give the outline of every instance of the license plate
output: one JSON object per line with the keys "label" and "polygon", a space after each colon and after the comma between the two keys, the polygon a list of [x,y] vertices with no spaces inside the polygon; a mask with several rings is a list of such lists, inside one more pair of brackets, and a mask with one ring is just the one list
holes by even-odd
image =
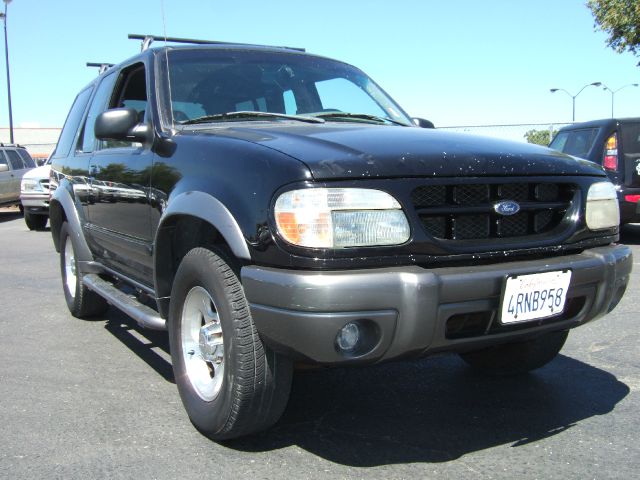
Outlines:
{"label": "license plate", "polygon": [[558,315],[563,312],[572,272],[568,270],[513,276],[507,278],[502,300],[501,315],[501,324],[507,324],[541,319]]}

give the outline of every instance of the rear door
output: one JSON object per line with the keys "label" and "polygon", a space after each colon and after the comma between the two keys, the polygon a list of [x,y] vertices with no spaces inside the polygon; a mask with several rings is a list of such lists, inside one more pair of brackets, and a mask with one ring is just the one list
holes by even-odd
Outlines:
{"label": "rear door", "polygon": [[12,175],[8,183],[7,201],[11,201],[18,200],[20,195],[20,185],[22,177],[30,168],[16,150],[12,149],[8,149],[4,151],[12,171]]}
{"label": "rear door", "polygon": [[0,150],[0,165],[4,166],[0,172],[0,203],[4,203],[10,201],[10,187],[13,176],[13,173],[4,153],[4,151]]}

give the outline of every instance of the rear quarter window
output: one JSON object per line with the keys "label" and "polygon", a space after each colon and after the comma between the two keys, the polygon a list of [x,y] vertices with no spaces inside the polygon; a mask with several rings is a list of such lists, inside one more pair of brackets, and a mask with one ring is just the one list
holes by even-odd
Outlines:
{"label": "rear quarter window", "polygon": [[27,168],[34,168],[36,167],[35,162],[26,150],[18,149],[17,151],[18,153],[21,157]]}
{"label": "rear quarter window", "polygon": [[68,155],[73,144],[85,110],[92,92],[93,86],[82,91],[76,98],[67,117],[53,156],[54,158],[63,157]]}
{"label": "rear quarter window", "polygon": [[583,158],[587,158],[593,146],[598,132],[598,128],[591,128],[589,129],[584,129],[559,132],[550,145],[551,148],[571,155]]}

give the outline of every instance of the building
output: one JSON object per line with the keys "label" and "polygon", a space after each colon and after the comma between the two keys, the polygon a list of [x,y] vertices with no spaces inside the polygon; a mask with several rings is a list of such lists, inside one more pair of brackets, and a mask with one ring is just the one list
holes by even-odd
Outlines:
{"label": "building", "polygon": [[[14,128],[14,143],[24,146],[34,159],[38,161],[48,158],[55,146],[60,134],[61,128],[57,127],[45,128],[40,127],[36,128]],[[0,127],[0,142],[7,144],[10,140],[9,127]]]}

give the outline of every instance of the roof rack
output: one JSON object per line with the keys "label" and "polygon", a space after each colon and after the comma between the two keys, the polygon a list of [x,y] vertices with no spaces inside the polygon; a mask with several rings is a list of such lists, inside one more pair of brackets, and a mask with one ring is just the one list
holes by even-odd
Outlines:
{"label": "roof rack", "polygon": [[174,43],[201,44],[226,45],[246,46],[253,47],[265,47],[292,50],[304,52],[305,48],[301,48],[282,46],[273,46],[252,44],[232,42],[217,41],[171,37],[166,37],[162,35],[153,35],[129,34],[127,39],[142,40],[141,51],[148,50],[152,42],[156,40]]}
{"label": "roof rack", "polygon": [[89,67],[95,67],[99,68],[99,75],[100,75],[110,68],[114,66],[114,64],[110,63],[86,62],[86,66]]}

